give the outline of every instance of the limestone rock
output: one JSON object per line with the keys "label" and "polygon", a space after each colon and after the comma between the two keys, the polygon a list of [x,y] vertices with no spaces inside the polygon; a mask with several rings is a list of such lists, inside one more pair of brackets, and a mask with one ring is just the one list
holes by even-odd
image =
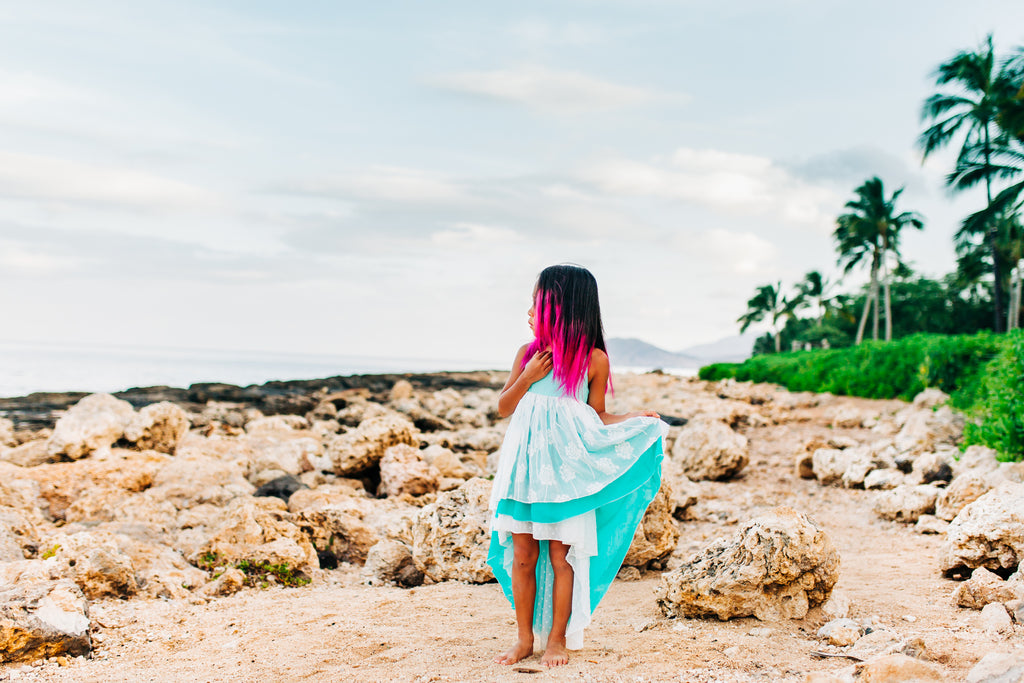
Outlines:
{"label": "limestone rock", "polygon": [[927,535],[944,535],[948,529],[949,523],[933,515],[928,514],[924,514],[919,516],[914,528],[915,532]]}
{"label": "limestone rock", "polygon": [[1024,679],[1024,655],[1017,653],[1004,653],[990,652],[983,657],[970,670],[966,678],[966,683],[1021,683]]}
{"label": "limestone rock", "polygon": [[140,590],[131,557],[123,551],[114,537],[108,533],[79,532],[69,535],[60,534],[45,541],[43,545],[51,554],[60,576],[71,579],[79,586],[87,598],[94,599],[109,597],[131,597]]}
{"label": "limestone rock", "polygon": [[1024,484],[1006,482],[964,507],[951,523],[945,542],[940,550],[940,569],[948,574],[964,568],[985,567],[993,571],[1015,569],[1024,557]]}
{"label": "limestone rock", "polygon": [[901,653],[896,653],[875,658],[858,665],[855,669],[858,683],[883,683],[904,682],[923,683],[929,681],[936,681],[940,682],[948,680],[946,673],[936,665],[924,662]]}
{"label": "limestone rock", "polygon": [[821,613],[824,618],[829,620],[833,620],[845,618],[849,616],[851,609],[851,602],[849,596],[842,590],[838,589],[834,589],[831,593],[828,598],[821,606]]}
{"label": "limestone rock", "polygon": [[797,477],[805,479],[811,479],[815,478],[813,466],[813,452],[804,451],[797,454],[794,459],[794,471]]}
{"label": "limestone rock", "polygon": [[851,452],[853,449],[846,450],[824,448],[815,450],[812,456],[812,472],[821,485],[829,485],[840,483],[855,454]]}
{"label": "limestone rock", "polygon": [[903,642],[898,633],[884,628],[874,630],[858,639],[848,652],[849,655],[857,657],[863,660],[868,660],[878,657],[897,653],[901,648]]}
{"label": "limestone rock", "polygon": [[29,515],[16,508],[5,506],[0,506],[0,562],[20,561],[33,554],[37,544],[37,532],[32,520]]}
{"label": "limestone rock", "polygon": [[[246,476],[249,481],[257,485],[255,479],[259,478],[261,473],[270,470],[275,470],[292,475],[297,475],[314,470],[314,465],[323,453],[323,446],[319,440],[290,429],[280,431],[258,430],[239,439],[239,446],[243,448],[247,457]],[[275,416],[271,419],[285,416]]]}
{"label": "limestone rock", "polygon": [[29,662],[58,655],[85,656],[91,651],[87,603],[80,589],[70,580],[20,579],[0,583],[0,663]]}
{"label": "limestone rock", "polygon": [[441,477],[455,478],[464,480],[483,475],[483,470],[473,462],[465,462],[449,449],[436,445],[430,445],[420,453],[426,461],[437,469]]}
{"label": "limestone rock", "polygon": [[875,499],[874,510],[879,517],[906,523],[915,523],[921,515],[934,513],[935,507],[935,502],[939,493],[938,487],[929,484],[916,486],[902,485],[890,490],[881,492]]}
{"label": "limestone rock", "polygon": [[365,420],[355,430],[336,436],[326,444],[326,454],[332,459],[334,472],[339,476],[346,476],[362,472],[378,464],[387,449],[397,444],[407,444],[411,446],[418,446],[418,441],[415,437],[415,426],[405,418],[396,414],[387,414]]}
{"label": "limestone rock", "polygon": [[693,480],[719,480],[731,478],[738,474],[749,462],[749,447],[747,438],[737,433],[725,423],[719,420],[701,418],[690,421],[681,431],[673,446],[672,457],[680,466],[684,474]]}
{"label": "limestone rock", "polygon": [[956,477],[947,488],[941,492],[936,502],[936,516],[947,521],[952,521],[966,505],[976,500],[993,488],[996,482],[991,472],[987,473],[971,470]]}
{"label": "limestone rock", "polygon": [[852,645],[864,634],[864,630],[862,626],[854,620],[847,618],[840,618],[828,622],[818,630],[817,636],[826,640],[831,645],[838,647],[844,647]]}
{"label": "limestone rock", "polygon": [[50,454],[48,448],[48,441],[44,439],[35,439],[7,449],[0,447],[0,460],[22,467],[32,467],[50,462],[54,458]]}
{"label": "limestone rock", "polygon": [[987,605],[994,602],[1004,603],[1012,600],[1024,600],[1024,581],[1017,580],[1005,581],[997,575],[982,567],[974,569],[969,580],[960,583],[953,595],[955,603],[959,606],[974,609],[982,609]]}
{"label": "limestone rock", "polygon": [[248,499],[242,498],[231,502],[225,521],[201,549],[201,553],[211,555],[226,563],[235,564],[242,560],[274,564],[286,563],[292,569],[302,572],[320,568],[316,552],[308,537],[292,522],[283,502],[276,498],[264,498]]}
{"label": "limestone rock", "polygon": [[228,567],[216,578],[205,585],[200,589],[199,594],[205,597],[211,597],[232,595],[240,590],[244,587],[246,578],[244,573],[240,570],[234,567]]}
{"label": "limestone rock", "polygon": [[134,410],[127,401],[120,400],[109,394],[100,393],[86,396],[68,410],[57,422],[47,444],[48,451],[51,456],[65,456],[70,459],[75,460],[84,457],[101,448],[109,448],[123,436],[125,428],[133,418]]}
{"label": "limestone rock", "polygon": [[245,430],[247,434],[269,434],[273,435],[283,432],[306,429],[310,426],[308,420],[301,416],[288,414],[290,415],[275,415],[264,417],[259,417],[248,421],[245,425]]}
{"label": "limestone rock", "polygon": [[869,411],[864,411],[852,406],[841,406],[832,412],[832,426],[835,428],[861,428],[867,426],[877,419],[878,415]]}
{"label": "limestone rock", "polygon": [[981,622],[984,629],[989,632],[1003,634],[1008,633],[1012,631],[1012,622],[1009,614],[1003,604],[999,602],[991,602],[983,607],[981,611]]}
{"label": "limestone rock", "polygon": [[188,431],[190,423],[188,413],[174,403],[165,401],[143,407],[126,425],[123,438],[134,443],[140,450],[152,450],[172,455],[175,453],[179,441]]}
{"label": "limestone rock", "polygon": [[493,580],[493,575],[486,561],[490,541],[489,522],[489,501],[491,481],[475,477],[456,489],[440,494],[434,503],[423,508],[415,519],[412,529],[412,555],[417,568],[434,581],[453,580],[481,583]]}
{"label": "limestone rock", "polygon": [[904,474],[896,468],[886,468],[884,469],[876,469],[867,474],[863,481],[864,488],[870,490],[889,490],[900,486],[904,481]]}
{"label": "limestone rock", "polygon": [[333,563],[344,562],[363,564],[366,560],[369,550],[380,541],[380,536],[376,529],[364,521],[360,510],[356,506],[335,504],[318,506],[307,508],[296,514],[294,518],[315,548],[318,556]]}
{"label": "limestone rock", "polygon": [[916,395],[913,400],[912,405],[915,410],[920,410],[931,409],[945,403],[950,399],[949,395],[937,388],[927,388]]}
{"label": "limestone rock", "polygon": [[386,496],[398,496],[404,493],[415,496],[438,490],[438,483],[441,473],[435,466],[429,464],[418,449],[403,443],[388,447],[380,461],[381,485]]}
{"label": "limestone rock", "polygon": [[968,447],[955,464],[954,467],[957,478],[966,472],[973,471],[982,474],[995,470],[999,467],[998,454],[995,450],[984,446],[977,445],[973,445]]}
{"label": "limestone rock", "polygon": [[936,410],[918,410],[911,413],[894,440],[899,451],[921,453],[935,450],[938,445],[957,445],[962,438],[965,419],[962,414],[954,413],[949,406],[943,406]]}
{"label": "limestone rock", "polygon": [[665,558],[673,552],[681,535],[674,517],[675,505],[673,501],[672,486],[664,479],[656,496],[647,509],[634,535],[629,549],[623,561],[624,566],[645,567],[649,561]]}
{"label": "limestone rock", "polygon": [[926,484],[936,482],[948,483],[953,477],[953,471],[952,467],[955,461],[951,453],[958,453],[954,450],[944,449],[939,451],[922,453],[913,460],[912,473],[918,483]]}
{"label": "limestone rock", "polygon": [[416,566],[413,560],[411,550],[404,544],[397,541],[385,539],[372,546],[367,554],[363,574],[371,585],[399,585],[408,587],[419,586],[423,581],[424,575]]}
{"label": "limestone rock", "polygon": [[714,615],[723,620],[752,615],[762,620],[774,618],[803,618],[810,607],[825,602],[838,578],[840,558],[828,535],[806,516],[790,508],[782,507],[749,522],[731,539],[718,539],[677,569],[663,574],[657,593],[658,604],[666,615],[692,617]]}
{"label": "limestone rock", "polygon": [[7,446],[14,446],[18,444],[15,434],[14,424],[12,420],[0,417],[0,448]]}

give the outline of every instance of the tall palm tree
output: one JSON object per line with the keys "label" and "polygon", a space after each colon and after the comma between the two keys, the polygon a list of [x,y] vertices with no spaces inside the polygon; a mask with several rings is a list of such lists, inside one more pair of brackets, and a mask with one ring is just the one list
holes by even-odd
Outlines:
{"label": "tall palm tree", "polygon": [[736,320],[741,324],[740,334],[744,333],[751,324],[766,319],[770,321],[770,328],[773,336],[776,354],[781,351],[781,330],[780,321],[793,315],[797,301],[789,299],[783,295],[781,281],[774,284],[769,284],[758,287],[754,296],[747,303],[747,311]]}
{"label": "tall palm tree", "polygon": [[837,227],[834,233],[839,254],[838,262],[847,274],[866,258],[870,258],[870,287],[856,337],[857,345],[863,340],[864,330],[869,310],[874,306],[873,327],[873,338],[877,341],[879,334],[879,271],[885,290],[886,329],[884,338],[889,342],[892,337],[891,297],[888,258],[890,254],[895,255],[898,263],[900,232],[907,225],[921,230],[924,225],[923,218],[915,212],[909,211],[896,213],[896,203],[903,190],[901,186],[887,200],[883,182],[876,176],[867,180],[855,190],[856,198],[847,202],[845,206],[849,211],[837,217]]}
{"label": "tall palm tree", "polygon": [[[935,151],[946,146],[963,133],[956,168],[947,178],[947,184],[957,192],[984,181],[988,207],[993,203],[993,183],[1001,174],[995,159],[1004,134],[998,124],[1000,109],[1011,95],[1009,83],[997,68],[992,39],[990,34],[978,50],[961,52],[939,66],[935,74],[937,86],[942,89],[928,98],[922,107],[922,120],[930,124],[919,138],[918,143],[925,159]],[[990,211],[974,223],[990,218],[982,227],[984,241],[989,253],[994,280],[993,299],[996,332],[1001,331],[1003,320],[1003,264],[997,252],[997,236],[995,222]]]}

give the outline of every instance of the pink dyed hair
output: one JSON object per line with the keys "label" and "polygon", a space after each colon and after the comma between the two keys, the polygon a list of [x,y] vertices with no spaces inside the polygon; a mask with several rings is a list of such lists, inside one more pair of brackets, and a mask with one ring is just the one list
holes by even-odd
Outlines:
{"label": "pink dyed hair", "polygon": [[[606,351],[601,320],[596,280],[587,269],[572,265],[558,265],[544,269],[538,278],[534,299],[534,339],[528,347],[522,362],[524,366],[534,354],[549,347],[552,352],[554,378],[567,395],[574,396],[581,383],[586,381],[592,351],[596,348]],[[607,390],[613,391],[610,374]]]}

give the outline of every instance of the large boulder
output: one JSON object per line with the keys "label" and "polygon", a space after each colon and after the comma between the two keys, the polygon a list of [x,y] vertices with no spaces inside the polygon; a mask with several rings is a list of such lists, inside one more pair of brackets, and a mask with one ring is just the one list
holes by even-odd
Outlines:
{"label": "large boulder", "polygon": [[671,456],[679,465],[685,475],[693,480],[718,480],[730,478],[738,474],[749,463],[749,447],[747,438],[736,432],[725,422],[713,419],[700,418],[691,421],[681,430],[672,448]]}
{"label": "large boulder", "polygon": [[874,511],[880,518],[907,523],[915,523],[923,515],[934,513],[936,501],[940,492],[939,487],[929,484],[915,486],[901,485],[889,490],[883,491],[877,495],[874,504]]}
{"label": "large boulder", "polygon": [[59,576],[73,580],[88,598],[93,599],[108,597],[131,597],[140,590],[131,557],[119,546],[118,540],[108,533],[83,532],[68,535],[60,534],[43,542],[44,554],[51,556]]}
{"label": "large boulder", "polygon": [[363,573],[370,585],[385,585],[394,584],[410,587],[420,585],[424,577],[423,573],[417,569],[412,557],[411,550],[403,543],[389,539],[385,539],[372,546],[367,555]]}
{"label": "large boulder", "polygon": [[680,533],[673,515],[676,507],[671,485],[664,479],[656,496],[647,509],[636,531],[626,556],[623,561],[623,565],[628,566],[643,567],[653,560],[659,560],[668,557],[676,548]]}
{"label": "large boulder", "polygon": [[123,437],[125,428],[133,419],[134,411],[130,403],[116,398],[109,394],[100,393],[86,396],[68,410],[57,422],[47,444],[48,453],[52,456],[64,456],[73,460],[87,456],[97,450],[111,447],[116,442]]}
{"label": "large boulder", "polygon": [[434,581],[454,580],[480,584],[494,579],[487,560],[490,538],[489,524],[490,520],[489,501],[491,482],[481,478],[467,480],[460,488],[439,494],[435,502],[423,508],[415,518],[412,528],[412,556],[417,568]]}
{"label": "large boulder", "polygon": [[256,563],[287,564],[290,569],[301,572],[319,569],[317,554],[308,537],[292,521],[284,502],[272,497],[251,499],[243,498],[232,501],[224,522],[201,548],[199,557],[189,558],[195,561],[205,557],[217,562],[232,564],[245,560]]}
{"label": "large boulder", "polygon": [[409,420],[395,413],[388,413],[364,420],[355,430],[335,436],[327,442],[325,453],[331,460],[335,474],[339,476],[347,476],[361,473],[378,464],[387,449],[397,444],[407,444],[413,446],[418,446],[415,427]]}
{"label": "large boulder", "polygon": [[57,580],[33,577],[4,576],[0,583],[0,663],[29,662],[58,655],[83,656],[89,654],[91,647],[87,604],[81,590],[69,579]]}
{"label": "large boulder", "polygon": [[188,413],[174,403],[164,401],[143,407],[125,426],[124,439],[134,443],[140,450],[153,450],[171,455],[175,453],[178,443],[188,431],[190,425]]}
{"label": "large boulder", "polygon": [[406,494],[417,496],[437,490],[441,472],[428,462],[417,448],[404,443],[389,447],[380,461],[381,483],[385,496],[397,496]]}
{"label": "large boulder", "polygon": [[810,607],[823,603],[828,597],[839,576],[840,556],[827,534],[807,516],[787,507],[779,507],[767,514],[749,521],[733,538],[716,540],[675,570],[663,574],[657,593],[657,601],[663,612],[670,617],[691,617],[716,616],[721,620],[752,615],[762,620],[780,618],[803,618]]}
{"label": "large boulder", "polygon": [[965,569],[984,567],[997,572],[1015,569],[1024,557],[1024,484],[1006,482],[965,506],[950,524],[945,542],[940,550],[940,569],[947,574],[958,573]]}

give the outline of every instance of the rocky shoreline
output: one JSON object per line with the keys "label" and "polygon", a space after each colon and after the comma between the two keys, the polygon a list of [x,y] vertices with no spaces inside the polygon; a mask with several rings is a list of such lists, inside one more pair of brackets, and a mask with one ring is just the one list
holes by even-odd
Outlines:
{"label": "rocky shoreline", "polygon": [[[222,606],[257,604],[292,594],[365,596],[393,589],[414,605],[413,590],[444,595],[493,580],[485,560],[489,541],[487,501],[505,426],[495,407],[503,372],[345,377],[244,387],[196,385],[187,389],[143,388],[116,395],[37,395],[0,402],[0,611],[0,679],[104,680],[114,666],[158,676],[169,664],[163,656],[118,636],[148,611],[209,619]],[[647,598],[618,607],[644,633],[663,640],[682,630],[713,644],[731,631],[723,624],[755,620],[746,637],[767,638],[780,629],[807,644],[774,680],[961,680],[973,666],[1024,671],[1024,658],[1005,642],[1023,630],[1024,465],[999,462],[989,449],[958,450],[964,419],[945,406],[941,392],[927,391],[911,404],[789,392],[778,387],[647,374],[619,376],[612,409],[621,412],[647,407],[674,416],[666,446],[662,488],[645,515],[616,583],[651,582]],[[921,621],[880,613],[869,587],[900,576],[870,579],[879,562],[860,559],[893,537],[917,549],[906,555],[892,547],[889,564],[914,563],[921,594],[907,606],[926,612]],[[742,662],[734,680],[760,680],[765,665],[737,658],[751,642],[739,640],[710,681]],[[464,660],[470,675],[453,670],[433,680],[497,679],[504,671]],[[369,677],[415,679],[417,664],[381,663]],[[507,621],[510,613],[494,599],[494,616],[470,625],[466,637]],[[676,680],[663,665],[644,662],[648,680]],[[980,620],[951,630],[938,622],[977,613]],[[326,665],[335,677],[355,676],[358,663]],[[594,680],[617,680],[614,662],[589,673]],[[389,626],[369,617],[351,628],[372,632]],[[277,636],[256,630],[251,641],[257,649]],[[785,659],[766,642],[758,657]],[[933,605],[936,589],[948,595]]]}

